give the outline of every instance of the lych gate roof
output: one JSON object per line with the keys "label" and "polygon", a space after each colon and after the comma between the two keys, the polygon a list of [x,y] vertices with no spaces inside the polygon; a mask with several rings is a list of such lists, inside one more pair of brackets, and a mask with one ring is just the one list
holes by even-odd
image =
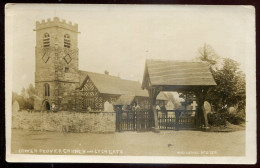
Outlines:
{"label": "lych gate roof", "polygon": [[142,86],[145,89],[149,82],[151,86],[165,86],[163,85],[171,86],[212,86],[216,85],[216,84],[210,71],[209,68],[208,64],[204,62],[184,62],[174,61],[154,60],[146,60],[145,71]]}
{"label": "lych gate roof", "polygon": [[[125,95],[132,95],[144,97],[148,97],[148,93],[147,90],[143,90],[141,87],[141,83],[137,81],[134,81],[122,79],[120,77],[103,74],[91,72],[83,71],[79,71],[80,76],[80,80],[81,86],[82,87],[87,76],[90,78],[90,79],[94,84],[100,93],[105,94]],[[162,100],[167,100],[167,99],[163,94],[159,94],[157,98],[157,99]]]}

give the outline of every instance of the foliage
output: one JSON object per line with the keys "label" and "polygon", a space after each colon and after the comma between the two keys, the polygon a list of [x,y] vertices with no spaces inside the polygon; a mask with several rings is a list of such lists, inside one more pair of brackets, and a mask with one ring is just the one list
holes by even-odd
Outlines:
{"label": "foliage", "polygon": [[32,110],[34,107],[34,100],[36,91],[35,90],[34,86],[31,83],[27,89],[23,88],[20,95],[18,93],[14,92],[12,92],[12,101],[13,101],[17,100],[19,104],[20,108],[20,110]]}
{"label": "foliage", "polygon": [[245,75],[239,68],[239,63],[229,58],[222,58],[222,66],[216,66],[217,64],[221,64],[220,57],[214,54],[214,50],[209,50],[209,47],[205,44],[200,53],[199,59],[208,62],[211,71],[217,85],[218,86],[210,88],[206,97],[207,101],[214,105],[216,111],[223,112],[227,111],[229,107],[233,106],[238,105],[237,112],[245,109],[246,90]]}
{"label": "foliage", "polygon": [[239,70],[239,64],[235,61],[231,59],[227,58],[225,58],[223,63],[223,67],[219,69],[213,73],[213,76],[217,84],[217,86],[213,88],[210,89],[206,98],[210,101],[217,107],[218,111],[227,111],[227,107],[228,108],[237,104],[238,104],[238,111],[243,110],[245,107],[246,92],[245,87],[245,75],[240,71]]}
{"label": "foliage", "polygon": [[244,119],[241,117],[235,114],[231,114],[227,113],[226,116],[226,120],[232,124],[237,125],[242,124],[240,123],[244,122]]}
{"label": "foliage", "polygon": [[208,113],[207,118],[208,116],[208,123],[213,126],[226,126],[226,119],[224,113]]}
{"label": "foliage", "polygon": [[212,67],[218,63],[219,56],[218,56],[213,48],[209,45],[205,43],[203,47],[198,50],[199,54],[200,54],[198,58],[202,61],[208,62],[211,67]]}
{"label": "foliage", "polygon": [[196,100],[195,95],[191,92],[181,93],[180,91],[179,96],[179,97],[184,99],[186,101],[182,102],[183,107],[184,106],[187,106],[191,104],[192,102]]}
{"label": "foliage", "polygon": [[242,124],[240,123],[244,122],[244,118],[239,115],[234,114],[230,114],[227,112],[223,112],[221,113],[210,113],[207,115],[208,119],[208,123],[213,126],[226,126],[226,121],[227,121],[232,124],[237,125]]}
{"label": "foliage", "polygon": [[167,94],[166,92],[166,95],[169,101],[170,100],[173,104],[175,109],[181,109],[182,107],[182,105],[183,101],[181,97],[180,99],[179,93],[175,92],[170,93],[169,91]]}

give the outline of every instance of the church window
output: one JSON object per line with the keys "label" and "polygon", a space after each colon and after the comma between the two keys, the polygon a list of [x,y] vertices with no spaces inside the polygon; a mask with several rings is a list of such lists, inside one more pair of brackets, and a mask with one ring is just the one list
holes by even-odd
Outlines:
{"label": "church window", "polygon": [[45,83],[44,86],[44,96],[50,96],[50,87],[48,83]]}
{"label": "church window", "polygon": [[44,34],[43,43],[43,47],[45,48],[46,47],[50,47],[50,37],[48,33],[46,33]]}
{"label": "church window", "polygon": [[70,38],[71,37],[67,34],[65,34],[64,37],[64,47],[69,48],[70,48],[71,43]]}
{"label": "church window", "polygon": [[94,98],[90,98],[88,97],[84,99],[83,102],[83,109],[87,109],[89,106],[91,109],[95,109]]}

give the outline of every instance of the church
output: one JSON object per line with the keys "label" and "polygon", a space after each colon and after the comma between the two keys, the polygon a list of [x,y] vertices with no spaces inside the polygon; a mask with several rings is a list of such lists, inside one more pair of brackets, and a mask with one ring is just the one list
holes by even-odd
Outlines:
{"label": "church", "polygon": [[[78,24],[73,24],[64,20],[60,20],[58,17],[54,17],[53,20],[49,19],[36,22],[36,27],[34,30],[36,34],[35,61],[36,61],[35,80],[35,89],[37,95],[34,104],[34,108],[36,111],[47,110],[51,109],[57,111],[66,110],[83,111],[89,108],[95,111],[104,111],[104,102],[108,102],[114,105],[120,106],[127,105],[134,105],[138,104],[141,108],[150,108],[149,103],[149,98],[147,90],[142,90],[140,82],[122,79],[119,77],[110,75],[107,71],[103,74],[78,70],[79,60],[78,53]],[[156,103],[161,106],[166,104],[167,99],[163,93],[160,93],[157,97]]]}

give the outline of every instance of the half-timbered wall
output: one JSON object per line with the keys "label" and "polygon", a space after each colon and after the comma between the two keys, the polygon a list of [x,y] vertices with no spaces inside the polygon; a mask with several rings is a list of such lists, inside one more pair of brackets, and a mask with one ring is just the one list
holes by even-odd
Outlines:
{"label": "half-timbered wall", "polygon": [[100,111],[103,110],[103,105],[104,103],[102,98],[99,92],[93,83],[90,79],[91,78],[87,78],[87,79],[84,85],[80,91],[80,96],[82,97],[81,101],[81,105],[82,109],[86,109],[90,106],[92,110]]}

